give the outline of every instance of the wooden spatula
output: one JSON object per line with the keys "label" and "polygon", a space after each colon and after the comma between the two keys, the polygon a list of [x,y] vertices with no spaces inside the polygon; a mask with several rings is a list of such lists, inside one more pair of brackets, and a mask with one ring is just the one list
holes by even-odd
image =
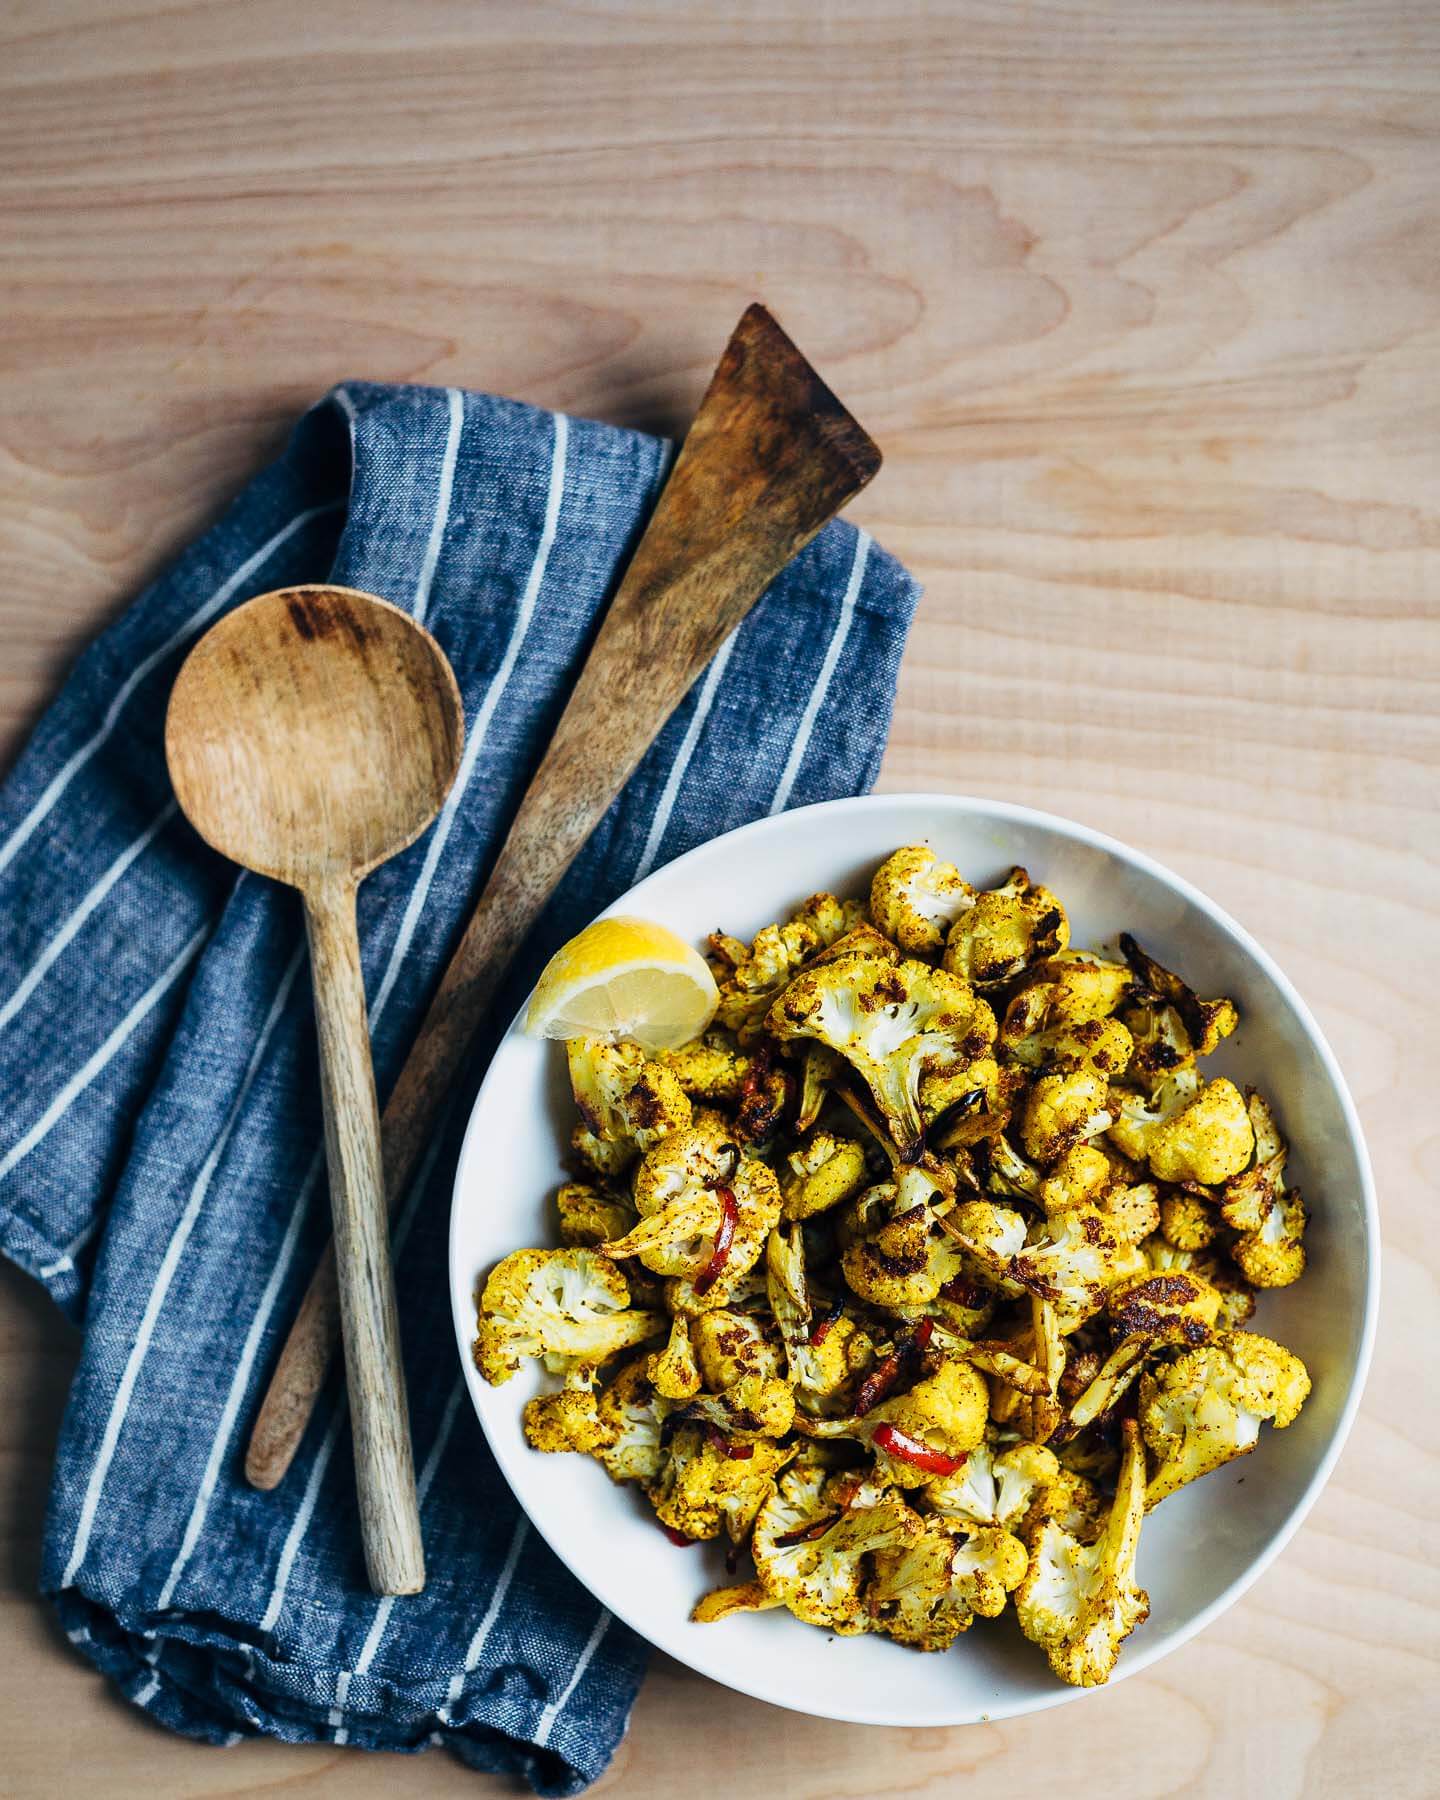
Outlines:
{"label": "wooden spatula", "polygon": [[[581,847],[699,673],[781,570],[878,471],[881,453],[762,306],[749,307],[727,346],[647,530],[641,540],[382,1116],[385,1189],[392,1210],[434,1130],[449,1088],[505,971]],[[245,1465],[251,1484],[270,1489],[284,1476],[305,1430],[337,1341],[338,1311],[333,1252],[325,1253],[282,1352],[253,1432]]]}

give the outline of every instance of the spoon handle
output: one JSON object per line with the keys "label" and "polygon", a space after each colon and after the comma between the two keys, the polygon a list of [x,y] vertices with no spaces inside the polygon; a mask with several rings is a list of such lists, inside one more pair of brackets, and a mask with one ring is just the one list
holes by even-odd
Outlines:
{"label": "spoon handle", "polygon": [[[880,451],[763,307],[749,307],[728,345],[657,505],[386,1107],[383,1130],[386,1185],[393,1207],[433,1132],[450,1085],[507,967],[575,856],[691,684],[783,567],[879,469]],[[303,1434],[333,1351],[336,1311],[334,1272],[329,1255],[319,1265],[282,1353],[250,1439],[244,1472],[252,1485],[267,1490],[282,1480]]]}
{"label": "spoon handle", "polygon": [[383,1180],[379,1121],[357,930],[355,885],[348,881],[307,890],[304,896],[318,1034],[335,1259],[363,1543],[371,1587],[379,1594],[410,1594],[423,1588],[425,1576]]}

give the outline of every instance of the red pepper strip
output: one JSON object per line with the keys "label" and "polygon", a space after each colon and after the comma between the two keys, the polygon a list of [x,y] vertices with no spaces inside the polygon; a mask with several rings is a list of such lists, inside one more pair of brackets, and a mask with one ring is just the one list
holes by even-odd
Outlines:
{"label": "red pepper strip", "polygon": [[748,1460],[754,1456],[754,1443],[735,1443],[729,1440],[719,1428],[712,1424],[707,1424],[706,1431],[707,1438],[712,1447],[720,1451],[732,1460]]}
{"label": "red pepper strip", "polygon": [[913,1333],[877,1366],[859,1387],[854,1404],[854,1416],[859,1417],[870,1411],[884,1399],[901,1378],[908,1361],[928,1345],[933,1334],[933,1321],[928,1318],[922,1320]]}
{"label": "red pepper strip", "polygon": [[984,1306],[988,1298],[987,1290],[980,1284],[969,1280],[963,1276],[957,1276],[938,1290],[940,1298],[973,1310],[979,1310]]}
{"label": "red pepper strip", "polygon": [[872,1441],[875,1447],[884,1453],[935,1476],[949,1476],[959,1471],[967,1461],[967,1455],[952,1455],[936,1450],[885,1422],[875,1430]]}
{"label": "red pepper strip", "polygon": [[809,1526],[773,1539],[773,1548],[792,1547],[804,1542],[815,1541],[824,1536],[843,1515],[841,1511],[826,1516]]}
{"label": "red pepper strip", "polygon": [[705,1268],[693,1281],[693,1290],[696,1295],[704,1295],[719,1277],[728,1261],[738,1220],[738,1206],[732,1189],[725,1185],[715,1189],[721,1208],[721,1220],[715,1236],[712,1254]]}
{"label": "red pepper strip", "polygon": [[657,1520],[660,1524],[660,1528],[672,1544],[678,1547],[689,1547],[694,1541],[689,1538],[679,1531]]}
{"label": "red pepper strip", "polygon": [[819,1345],[825,1340],[833,1326],[842,1317],[844,1304],[843,1299],[837,1299],[827,1314],[817,1323],[812,1331],[809,1342],[813,1345]]}

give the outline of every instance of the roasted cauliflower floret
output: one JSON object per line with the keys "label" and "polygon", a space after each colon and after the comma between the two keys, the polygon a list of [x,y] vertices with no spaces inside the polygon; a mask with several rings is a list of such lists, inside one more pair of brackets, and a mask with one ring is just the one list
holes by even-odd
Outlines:
{"label": "roasted cauliflower floret", "polygon": [[864,1148],[858,1140],[836,1136],[827,1131],[817,1131],[786,1158],[789,1174],[782,1181],[782,1215],[789,1220],[807,1219],[849,1199],[869,1182],[868,1168]]}
{"label": "roasted cauliflower floret", "polygon": [[1159,1203],[1159,1228],[1163,1237],[1177,1249],[1199,1251],[1206,1249],[1214,1242],[1220,1223],[1216,1208],[1204,1198],[1184,1190],[1171,1189],[1165,1192]]}
{"label": "roasted cauliflower floret", "polygon": [[1211,1053],[1236,1027],[1239,1015],[1230,999],[1202,1000],[1177,976],[1152,959],[1129,934],[1121,934],[1120,948],[1136,978],[1135,1006],[1124,1015],[1136,1042],[1131,1072],[1138,1078],[1151,1079]]}
{"label": "roasted cauliflower floret", "polygon": [[692,1346],[688,1321],[676,1315],[671,1322],[670,1335],[664,1348],[650,1356],[647,1363],[647,1373],[657,1392],[668,1401],[687,1401],[700,1391],[701,1377]]}
{"label": "roasted cauliflower floret", "polygon": [[1207,1341],[1218,1318],[1221,1300],[1219,1292],[1198,1273],[1177,1271],[1162,1273],[1149,1270],[1116,1282],[1109,1292],[1106,1308],[1115,1338],[1114,1349],[1071,1409],[1070,1424],[1074,1430],[1085,1427],[1114,1405],[1135,1379],[1149,1353],[1161,1347],[1175,1345],[1194,1347]]}
{"label": "roasted cauliflower floret", "polygon": [[747,1372],[721,1394],[700,1394],[684,1407],[684,1417],[710,1424],[740,1444],[758,1438],[781,1438],[790,1430],[795,1414],[795,1395],[788,1380]]}
{"label": "roasted cauliflower floret", "polygon": [[1125,1637],[1149,1615],[1148,1595],[1136,1584],[1134,1570],[1145,1506],[1145,1461],[1134,1422],[1125,1423],[1125,1448],[1115,1498],[1103,1533],[1087,1545],[1050,1518],[1034,1533],[1028,1570],[1015,1595],[1016,1612],[1023,1634],[1046,1650],[1053,1671],[1062,1680],[1076,1686],[1097,1686],[1109,1679]]}
{"label": "roasted cauliflower floret", "polygon": [[627,1281],[605,1258],[586,1248],[559,1250],[519,1250],[504,1258],[488,1276],[480,1297],[478,1334],[474,1342],[474,1360],[486,1380],[497,1386],[513,1377],[525,1359],[552,1356],[595,1366],[668,1328],[664,1315],[631,1310]]}
{"label": "roasted cauliflower floret", "polygon": [[1159,1189],[1151,1182],[1113,1188],[1099,1203],[1123,1244],[1139,1245],[1160,1227]]}
{"label": "roasted cauliflower floret", "polygon": [[1113,1118],[1107,1107],[1109,1087],[1105,1075],[1085,1065],[1069,1071],[1041,1074],[1031,1084],[1020,1119],[1020,1144],[1027,1155],[1044,1166],[1056,1162],[1074,1146],[1098,1135],[1109,1127]]}
{"label": "roasted cauliflower floret", "polygon": [[616,1483],[651,1480],[658,1474],[663,1460],[662,1425],[671,1405],[657,1394],[647,1372],[648,1358],[642,1354],[624,1365],[602,1391],[596,1408],[606,1438],[593,1453]]}
{"label": "roasted cauliflower floret", "polygon": [[1220,1294],[1220,1310],[1217,1321],[1219,1329],[1234,1329],[1246,1323],[1254,1315],[1256,1304],[1254,1291],[1232,1267],[1213,1251],[1201,1252],[1181,1251],[1168,1244],[1158,1231],[1139,1246],[1150,1268],[1162,1271],[1178,1270],[1198,1274]]}
{"label": "roasted cauliflower floret", "polygon": [[943,967],[981,989],[1009,980],[1031,965],[1064,950],[1069,940],[1069,925],[1062,905],[1048,889],[1031,883],[1025,870],[1016,866],[998,888],[977,893],[973,905],[959,916],[948,934]]}
{"label": "roasted cauliflower floret", "polygon": [[1253,1131],[1242,1095],[1233,1082],[1223,1077],[1208,1082],[1182,1112],[1158,1126],[1148,1146],[1148,1159],[1151,1172],[1161,1181],[1176,1182],[1192,1181],[1205,1185],[1220,1184],[1247,1167],[1253,1148]]}
{"label": "roasted cauliflower floret", "polygon": [[862,1597],[869,1555],[913,1542],[924,1529],[918,1516],[894,1493],[879,1495],[873,1505],[844,1504],[854,1484],[842,1485],[812,1460],[797,1463],[781,1476],[776,1492],[762,1507],[755,1523],[752,1550],[761,1590],[785,1605],[797,1618],[847,1636],[869,1630],[871,1622]]}
{"label": "roasted cauliflower floret", "polygon": [[675,1077],[661,1062],[649,1061],[639,1047],[629,1042],[612,1043],[598,1038],[572,1039],[566,1047],[573,1095],[581,1119],[572,1136],[572,1146],[588,1166],[603,1175],[617,1176],[625,1172],[636,1158],[671,1131],[690,1123],[691,1105]]}
{"label": "roasted cauliflower floret", "polygon": [[732,1104],[738,1100],[751,1065],[751,1057],[740,1048],[733,1034],[722,1028],[712,1028],[701,1037],[677,1049],[661,1052],[657,1058],[674,1076],[684,1092],[694,1100]]}
{"label": "roasted cauliflower floret", "polygon": [[922,1148],[923,1128],[918,1099],[920,1078],[927,1062],[953,1056],[975,1016],[975,1001],[967,986],[953,977],[916,960],[891,964],[876,958],[858,957],[835,960],[800,975],[785,991],[769,1013],[768,1028],[781,1041],[814,1038],[842,1054],[866,1082],[900,1155],[912,1161]]}
{"label": "roasted cauliflower floret", "polygon": [[696,1315],[689,1323],[689,1333],[704,1385],[709,1391],[719,1393],[731,1387],[745,1375],[778,1376],[784,1369],[783,1353],[774,1326],[763,1316],[722,1308]]}
{"label": "roasted cauliflower floret", "polygon": [[938,958],[952,924],[975,903],[975,891],[953,865],[940,859],[924,845],[904,847],[894,852],[875,873],[870,890],[870,913],[874,924],[909,956]]}
{"label": "roasted cauliflower floret", "polygon": [[938,1518],[925,1519],[920,1536],[905,1545],[876,1551],[873,1560],[874,1573],[865,1594],[865,1604],[879,1631],[897,1641],[925,1651],[941,1651],[950,1647],[976,1616],[997,1617],[1004,1609],[1008,1595],[1023,1577],[1028,1563],[1024,1545],[1008,1532],[991,1527],[968,1529]]}
{"label": "roasted cauliflower floret", "polygon": [[556,1196],[560,1238],[565,1245],[576,1247],[593,1247],[608,1239],[619,1237],[635,1223],[634,1210],[627,1200],[601,1187],[582,1182],[569,1182],[562,1185]]}
{"label": "roasted cauliflower floret", "polygon": [[1018,1534],[1032,1522],[1038,1507],[1061,1482],[1061,1467],[1052,1451],[1032,1443],[1020,1443],[1002,1449],[992,1442],[982,1442],[971,1451],[962,1470],[952,1475],[926,1483],[923,1497],[932,1511],[973,1526],[994,1526]]}
{"label": "roasted cauliflower floret", "polygon": [[721,989],[717,1022],[735,1033],[743,1046],[758,1038],[771,1003],[801,967],[860,923],[864,908],[857,902],[841,902],[832,895],[823,893],[812,896],[788,922],[764,927],[749,946],[717,931],[710,939],[711,960]]}
{"label": "roasted cauliflower floret", "polygon": [[945,1217],[942,1225],[989,1277],[1019,1286],[1055,1308],[1058,1331],[1066,1336],[1102,1307],[1106,1292],[1118,1276],[1121,1246],[1109,1218],[1092,1205],[1081,1204],[1048,1216],[1043,1226],[1033,1228],[1018,1247],[1011,1249],[1017,1215],[983,1202],[966,1202]]}
{"label": "roasted cauliflower floret", "polygon": [[878,1210],[882,1221],[865,1235],[853,1237],[842,1252],[841,1266],[846,1282],[856,1295],[876,1306],[891,1308],[921,1307],[937,1299],[945,1285],[964,1273],[963,1257],[955,1244],[938,1230],[939,1210],[949,1201],[928,1170],[912,1167],[900,1169],[896,1182],[880,1184],[868,1192],[872,1201],[881,1196]]}
{"label": "roasted cauliflower floret", "polygon": [[1155,1465],[1148,1487],[1147,1504],[1153,1506],[1185,1484],[1254,1449],[1264,1420],[1283,1430],[1295,1420],[1310,1389],[1310,1378],[1300,1358],[1271,1340],[1251,1332],[1231,1331],[1218,1334],[1212,1342],[1148,1371],[1141,1381],[1139,1424]]}
{"label": "roasted cauliflower floret", "polygon": [[920,1488],[939,1473],[954,1472],[943,1467],[967,1456],[984,1438],[988,1412],[988,1393],[983,1379],[968,1362],[947,1358],[933,1374],[917,1382],[908,1392],[886,1400],[853,1422],[853,1434],[868,1442],[876,1455],[877,1471],[900,1488]]}
{"label": "roasted cauliflower floret", "polygon": [[724,1529],[733,1543],[742,1543],[760,1509],[774,1491],[775,1477],[794,1452],[781,1444],[762,1439],[746,1445],[744,1457],[731,1455],[722,1437],[702,1424],[688,1424],[677,1430],[663,1449],[660,1469],[645,1489],[660,1522],[694,1541],[713,1539]]}
{"label": "roasted cauliflower floret", "polygon": [[1285,1180],[1286,1146],[1263,1099],[1252,1088],[1247,1095],[1247,1111],[1256,1141],[1253,1164],[1225,1183],[1220,1206],[1221,1218],[1239,1234],[1229,1252],[1248,1283],[1260,1288],[1283,1287],[1299,1279],[1305,1268],[1306,1255],[1303,1239],[1308,1216],[1299,1192],[1287,1188]]}
{"label": "roasted cauliflower floret", "polygon": [[595,1367],[581,1362],[567,1371],[564,1386],[558,1391],[537,1395],[527,1402],[523,1414],[523,1433],[532,1448],[546,1453],[567,1452],[593,1453],[612,1444],[616,1435],[615,1426],[599,1414]]}

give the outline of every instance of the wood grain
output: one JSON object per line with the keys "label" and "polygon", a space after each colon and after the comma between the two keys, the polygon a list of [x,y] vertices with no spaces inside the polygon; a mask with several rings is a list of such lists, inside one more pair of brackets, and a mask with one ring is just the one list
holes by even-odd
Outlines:
{"label": "wood grain", "polygon": [[[398,1206],[501,981],[572,862],[683,696],[779,572],[878,471],[879,451],[763,307],[748,307],[728,342],[672,470],[391,1093],[383,1119],[385,1192],[391,1212]],[[276,1486],[294,1458],[322,1388],[337,1329],[336,1261],[326,1250],[288,1333],[254,1425],[245,1463],[247,1478],[262,1489]]]}
{"label": "wood grain", "polygon": [[416,839],[440,809],[457,773],[464,733],[462,704],[453,672],[434,639],[400,608],[352,589],[311,585],[274,591],[247,602],[213,625],[186,657],[172,688],[165,723],[166,759],[181,809],[206,841],[239,864],[297,888],[303,898],[316,1019],[334,1244],[332,1267],[342,1330],[362,1537],[370,1583],[378,1594],[415,1594],[424,1586],[424,1565],[382,1167],[380,1127],[356,915],[358,881]]}
{"label": "wood grain", "polygon": [[[1163,1665],[1073,1707],[1000,1726],[903,1734],[799,1721],[658,1663],[609,1786],[635,1800],[673,1794],[675,1767],[716,1770],[729,1794],[834,1800],[953,1795],[973,1779],[1016,1800],[1103,1781],[1140,1800],[1171,1794],[1430,1796],[1440,1594],[1430,1520],[1440,1508],[1440,1422],[1420,1383],[1437,1358],[1435,959],[1440,438],[1440,11],[1412,0],[1166,0],[1009,6],[978,0],[742,0],[738,5],[334,0],[160,6],[153,0],[19,0],[0,19],[1,726],[13,746],[75,651],[277,445],[293,413],[345,376],[453,381],[671,432],[684,429],[724,334],[747,301],[762,296],[881,442],[887,468],[853,511],[926,582],[881,782],[1012,797],[1074,816],[1161,856],[1248,925],[1299,982],[1350,1075],[1377,1165],[1386,1237],[1384,1317],[1365,1407],[1334,1478],[1298,1537],[1240,1605]],[[303,1788],[314,1793],[502,1791],[433,1754],[410,1762],[258,1743],[222,1755],[170,1739],[104,1691],[31,1599],[48,1463],[74,1345],[41,1297],[6,1272],[0,1314],[0,1500],[9,1550],[1,1610],[0,1785],[29,1797],[103,1786],[117,1800]]]}

